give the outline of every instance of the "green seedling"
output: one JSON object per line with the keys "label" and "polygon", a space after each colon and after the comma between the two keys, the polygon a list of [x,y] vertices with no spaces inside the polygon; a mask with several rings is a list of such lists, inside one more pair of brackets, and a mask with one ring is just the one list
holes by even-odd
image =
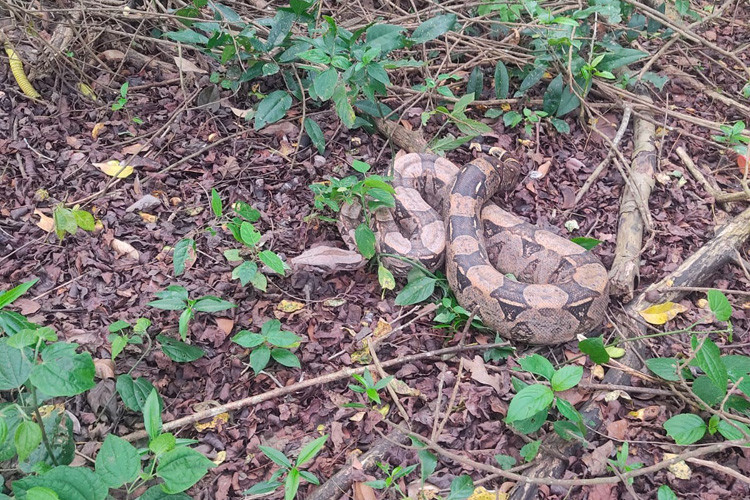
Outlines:
{"label": "green seedling", "polygon": [[302,367],[299,360],[291,350],[299,346],[302,338],[290,331],[282,330],[280,320],[268,320],[262,325],[260,333],[255,333],[245,330],[240,331],[231,340],[244,348],[252,349],[249,359],[250,365],[256,375],[265,369],[271,359],[287,367],[298,368]]}
{"label": "green seedling", "polygon": [[111,344],[111,359],[114,361],[117,357],[128,344],[135,344],[139,345],[143,343],[143,337],[151,325],[151,321],[146,318],[138,318],[134,326],[123,320],[119,320],[109,325],[108,330],[111,334],[107,337]]}
{"label": "green seedling", "polygon": [[355,374],[351,375],[360,385],[350,384],[348,387],[353,391],[357,393],[365,394],[370,401],[378,405],[382,404],[378,393],[387,386],[394,377],[390,376],[383,378],[376,383],[373,379],[371,372],[369,370],[365,370],[363,375]]}
{"label": "green seedling", "polygon": [[212,313],[222,311],[236,307],[236,305],[214,296],[205,296],[198,299],[190,299],[187,291],[184,287],[176,285],[170,285],[163,291],[155,293],[157,299],[146,304],[152,307],[164,310],[178,311],[182,311],[179,320],[179,332],[183,341],[186,339],[189,328],[189,324],[197,312],[203,312]]}

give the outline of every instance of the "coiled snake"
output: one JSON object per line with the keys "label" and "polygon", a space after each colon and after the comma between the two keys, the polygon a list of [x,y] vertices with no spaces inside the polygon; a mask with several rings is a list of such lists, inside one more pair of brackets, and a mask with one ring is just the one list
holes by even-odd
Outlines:
{"label": "coiled snake", "polygon": [[[476,311],[484,323],[505,338],[531,344],[556,344],[568,341],[597,327],[603,320],[608,301],[608,272],[597,257],[580,246],[551,232],[537,228],[488,201],[500,189],[508,190],[515,186],[520,170],[518,161],[506,156],[501,158],[483,157],[474,160],[461,169],[449,161],[436,155],[412,153],[397,157],[394,166],[395,209],[380,209],[374,214],[378,251],[403,256],[417,261],[432,271],[445,264],[448,281],[460,305],[469,311]],[[350,242],[360,221],[361,207],[354,204],[342,207],[339,226],[345,239]],[[386,258],[384,262],[394,273],[403,274],[411,267],[406,261]]]}

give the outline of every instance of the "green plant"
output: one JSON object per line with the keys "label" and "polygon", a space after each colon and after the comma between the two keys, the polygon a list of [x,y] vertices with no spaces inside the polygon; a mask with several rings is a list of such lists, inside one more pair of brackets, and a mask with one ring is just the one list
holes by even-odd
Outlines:
{"label": "green plant", "polygon": [[[315,457],[321,451],[329,435],[325,435],[310,442],[303,447],[294,463],[281,452],[271,447],[258,446],[262,453],[280,467],[269,480],[257,484],[244,492],[245,495],[269,493],[283,486],[285,500],[291,500],[295,498],[302,478],[313,485],[320,485],[319,481],[315,475],[300,468]],[[279,481],[286,475],[284,483]]]}
{"label": "green plant", "polygon": [[127,94],[129,86],[129,82],[125,81],[120,88],[120,95],[117,100],[111,106],[112,111],[118,111],[125,107],[128,101]]}
{"label": "green plant", "polygon": [[743,134],[746,129],[746,125],[744,121],[738,121],[731,125],[721,125],[720,130],[724,133],[721,135],[716,135],[712,136],[713,139],[730,147],[739,155],[738,164],[741,169],[746,169],[747,160],[744,159],[748,157],[748,144],[750,144],[750,136]]}
{"label": "green plant", "polygon": [[11,311],[5,310],[5,307],[11,304],[23,295],[35,284],[40,280],[37,278],[21,284],[15,287],[0,293],[0,331],[10,336],[23,329],[32,329],[37,326],[30,322],[21,314]]}
{"label": "green plant", "polygon": [[537,431],[545,422],[549,412],[554,406],[557,410],[566,420],[555,421],[553,425],[556,433],[565,439],[575,437],[584,441],[586,429],[581,415],[572,404],[555,393],[574,388],[580,381],[583,374],[583,366],[566,365],[556,370],[547,359],[537,354],[533,354],[519,359],[518,362],[522,369],[548,381],[549,385],[537,383],[529,385],[513,376],[512,381],[517,393],[510,402],[505,420],[521,432],[527,434]]}
{"label": "green plant", "polygon": [[[270,30],[264,41],[254,27],[226,5],[200,0],[194,0],[193,4],[178,10],[175,14],[186,27],[181,31],[164,33],[165,37],[197,47],[226,67],[226,71],[212,75],[213,81],[228,89],[238,90],[241,84],[260,78],[280,74],[289,90],[277,90],[265,95],[254,92],[261,100],[247,119],[254,118],[256,130],[283,118],[293,102],[293,97],[299,100],[307,99],[316,106],[330,101],[343,124],[350,128],[364,125],[366,121],[356,118],[354,106],[367,114],[380,117],[389,112],[375,101],[377,95],[384,95],[390,82],[387,70],[417,65],[414,61],[390,58],[394,51],[430,41],[449,31],[457,21],[454,14],[440,15],[426,21],[414,30],[409,38],[404,35],[405,29],[399,26],[374,23],[352,32],[340,27],[332,17],[318,15],[319,7],[314,1],[292,0],[289,7],[279,8],[274,17],[266,22]],[[313,120],[305,120],[305,128],[319,151],[323,146],[319,128]],[[295,24],[301,24],[308,35],[293,35]],[[206,6],[214,19],[203,21],[201,9]],[[317,19],[323,19],[322,26],[318,25]]]}
{"label": "green plant", "polygon": [[348,387],[353,391],[357,393],[365,394],[370,401],[380,406],[381,402],[378,392],[386,387],[394,377],[392,376],[385,377],[377,382],[375,382],[370,371],[366,369],[363,374],[364,375],[354,374],[351,376],[360,384],[350,384]]}
{"label": "green plant", "polygon": [[[609,459],[608,461],[609,465],[607,466],[608,470],[612,471],[616,470],[621,474],[642,468],[644,464],[639,462],[635,463],[628,463],[629,449],[629,444],[626,440],[617,452],[615,460]],[[629,478],[627,483],[632,484],[634,478]]]}
{"label": "green plant", "polygon": [[271,358],[286,367],[301,368],[299,360],[290,350],[299,346],[302,339],[291,331],[281,330],[281,322],[275,319],[267,321],[262,325],[260,333],[255,333],[245,330],[240,331],[231,340],[243,347],[252,349],[249,358],[250,365],[256,375],[266,368]]}
{"label": "green plant", "polygon": [[135,344],[139,345],[143,343],[143,336],[151,325],[151,321],[146,318],[138,318],[134,326],[123,320],[119,320],[109,325],[108,330],[111,334],[107,337],[111,344],[111,359],[114,361],[117,357],[128,344]]}
{"label": "green plant", "polygon": [[[361,178],[356,175],[351,175],[341,179],[333,178],[326,182],[311,184],[309,187],[314,194],[314,208],[319,212],[327,209],[337,214],[343,204],[356,204],[363,208],[363,220],[355,230],[355,242],[360,253],[368,260],[376,255],[376,239],[371,227],[372,214],[381,207],[395,208],[394,190],[387,177],[376,175],[365,176]],[[389,270],[379,263],[378,275],[381,286],[385,289],[393,289],[395,285],[394,277]],[[371,168],[369,164],[355,159],[352,163],[352,168],[361,174],[366,174]],[[336,220],[318,213],[314,215],[324,221],[336,222]]]}
{"label": "green plant", "polygon": [[386,492],[391,489],[395,490],[402,500],[408,499],[408,496],[402,491],[397,482],[398,480],[407,476],[415,470],[418,464],[414,464],[406,467],[397,466],[392,468],[388,463],[377,462],[376,466],[386,474],[386,478],[367,482],[365,484],[377,490],[385,490]]}
{"label": "green plant", "polygon": [[91,213],[80,209],[77,206],[72,209],[67,208],[62,204],[58,204],[53,211],[53,217],[55,232],[61,241],[67,233],[75,235],[79,228],[88,231],[93,231],[95,228],[95,219]]}
{"label": "green plant", "polygon": [[470,118],[466,114],[466,109],[474,100],[474,92],[470,92],[459,99],[454,105],[452,111],[445,106],[438,106],[432,111],[427,111],[422,113],[422,124],[426,124],[430,117],[436,114],[440,114],[446,118],[441,127],[435,135],[436,139],[448,123],[453,123],[463,135],[457,138],[450,134],[440,139],[433,140],[430,145],[431,149],[437,152],[453,150],[478,136],[493,131],[490,127],[484,123]]}
{"label": "green plant", "polygon": [[187,291],[184,287],[177,285],[170,285],[163,291],[155,293],[157,299],[146,304],[152,307],[164,310],[177,311],[182,311],[179,320],[179,332],[183,341],[186,339],[189,327],[189,323],[194,317],[196,312],[205,312],[210,313],[223,311],[232,308],[236,307],[236,305],[217,297],[208,295],[197,299],[190,299]]}
{"label": "green plant", "polygon": [[[232,279],[239,279],[243,287],[249,284],[261,291],[266,291],[267,285],[267,278],[260,268],[259,263],[264,264],[277,274],[284,276],[286,272],[287,267],[279,255],[270,250],[262,250],[262,234],[252,225],[260,219],[260,212],[243,201],[238,201],[232,205],[232,218],[224,214],[224,209],[220,194],[213,188],[210,197],[210,205],[216,219],[217,225],[225,225],[235,239],[243,247],[224,250],[224,257],[230,262],[240,262],[232,271]],[[175,276],[179,276],[185,272],[187,264],[195,261],[196,244],[192,238],[184,238],[175,244],[173,255],[173,263]]]}

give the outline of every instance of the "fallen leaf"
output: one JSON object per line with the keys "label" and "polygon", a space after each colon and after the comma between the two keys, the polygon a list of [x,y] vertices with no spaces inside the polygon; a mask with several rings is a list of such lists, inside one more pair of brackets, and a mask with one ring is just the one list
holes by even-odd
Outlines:
{"label": "fallen leaf", "polygon": [[121,178],[126,178],[132,174],[134,170],[132,166],[126,165],[124,166],[120,164],[119,160],[112,160],[105,162],[93,163],[93,165],[100,169],[104,173],[109,176],[114,177]]}
{"label": "fallen leaf", "polygon": [[88,85],[84,83],[80,82],[79,81],[78,88],[79,90],[83,96],[88,98],[94,101],[97,101],[97,97],[92,88]]}
{"label": "fallen leaf", "polygon": [[229,107],[234,115],[241,118],[246,119],[252,118],[254,114],[254,110],[252,109],[248,109],[244,110],[237,108],[233,107]]}
{"label": "fallen leaf", "polygon": [[392,332],[392,325],[388,322],[379,317],[376,327],[373,332],[373,337],[377,339],[386,336]]}
{"label": "fallen leaf", "polygon": [[637,411],[629,412],[628,415],[639,419],[643,421],[652,420],[658,417],[661,411],[660,407],[652,405],[638,410]]}
{"label": "fallen leaf", "polygon": [[155,223],[158,219],[158,217],[154,215],[146,213],[147,212],[139,212],[139,215],[142,219],[143,220],[148,223]]}
{"label": "fallen leaf", "polygon": [[134,260],[138,260],[140,256],[138,250],[128,243],[117,239],[113,239],[110,244],[112,248],[116,252],[120,255],[127,257]]}
{"label": "fallen leaf", "polygon": [[298,256],[291,259],[290,263],[294,269],[302,269],[307,268],[324,273],[328,273],[340,271],[348,271],[358,269],[365,265],[365,261],[360,253],[331,246],[321,245],[307,250]]}
{"label": "fallen leaf", "polygon": [[323,302],[323,306],[328,307],[339,307],[343,305],[347,302],[345,299],[340,299],[337,298],[333,299],[328,299]]}
{"label": "fallen leaf", "polygon": [[224,412],[215,416],[208,422],[202,423],[197,421],[194,425],[194,427],[198,432],[202,432],[206,430],[214,430],[217,426],[225,424],[229,421],[229,413]]}
{"label": "fallen leaf", "polygon": [[173,58],[178,69],[184,72],[192,72],[206,75],[207,71],[200,68],[192,62],[182,57],[178,56],[174,56]]}
{"label": "fallen leaf", "polygon": [[300,302],[285,300],[284,298],[277,306],[277,310],[287,313],[292,313],[300,310],[304,308],[306,305]]}
{"label": "fallen leaf", "polygon": [[597,364],[592,367],[591,372],[593,377],[598,380],[602,380],[603,379],[605,374],[604,372],[604,368],[600,365]]}
{"label": "fallen leaf", "polygon": [[101,53],[100,57],[108,61],[118,61],[123,60],[125,56],[124,52],[117,50],[112,49],[110,50],[106,50]]}
{"label": "fallen leaf", "polygon": [[24,298],[20,298],[13,301],[14,307],[20,308],[20,313],[25,316],[33,314],[40,310],[41,304],[34,300]]}
{"label": "fallen leaf", "polygon": [[354,500],[378,500],[377,496],[374,489],[370,486],[364,483],[360,482],[354,482],[353,485]]}
{"label": "fallen leaf", "polygon": [[471,373],[471,378],[479,383],[493,387],[498,394],[501,394],[501,379],[499,374],[490,375],[487,371],[485,363],[481,356],[475,356],[473,360],[464,360],[464,364]]}
{"label": "fallen leaf", "polygon": [[94,362],[95,370],[95,374],[97,378],[104,379],[115,378],[115,366],[114,362],[110,359],[95,359]]}
{"label": "fallen leaf", "polygon": [[234,320],[230,318],[221,317],[217,317],[215,320],[219,329],[227,335],[230,334],[234,326]]}
{"label": "fallen leaf", "polygon": [[105,123],[99,122],[94,125],[94,126],[91,133],[93,139],[96,140],[101,133],[106,127]]}
{"label": "fallen leaf", "polygon": [[139,143],[136,143],[122,148],[121,153],[125,155],[136,155],[147,151],[150,149],[149,145],[143,145]]}
{"label": "fallen leaf", "polygon": [[221,450],[219,451],[218,451],[215,457],[212,461],[216,466],[221,465],[226,460],[227,454],[226,450]]}
{"label": "fallen leaf", "polygon": [[141,211],[150,209],[160,205],[161,203],[160,199],[150,194],[146,194],[138,200],[125,209],[127,213],[132,212],[137,210]]}
{"label": "fallen leaf", "polygon": [[476,488],[472,494],[467,500],[507,500],[509,497],[507,493],[503,493],[492,490],[488,490],[481,486]]}
{"label": "fallen leaf", "polygon": [[366,413],[361,411],[356,413],[349,418],[350,421],[357,422],[361,422],[364,417]]}
{"label": "fallen leaf", "polygon": [[390,387],[394,389],[397,394],[406,396],[419,397],[421,393],[418,389],[412,389],[409,385],[398,379],[394,378],[389,384]]}
{"label": "fallen leaf", "polygon": [[656,325],[661,325],[674,318],[678,314],[687,311],[687,308],[680,303],[666,302],[662,304],[653,305],[642,311],[638,312],[648,323]]}
{"label": "fallen leaf", "polygon": [[[692,472],[689,466],[683,461],[679,461],[667,467],[674,474],[676,478],[684,480],[691,480]],[[677,456],[678,454],[664,453],[664,461],[669,460]]]}
{"label": "fallen leaf", "polygon": [[47,232],[53,231],[55,226],[53,218],[46,215],[41,212],[38,209],[34,211],[34,214],[39,216],[40,220],[36,224],[38,227]]}

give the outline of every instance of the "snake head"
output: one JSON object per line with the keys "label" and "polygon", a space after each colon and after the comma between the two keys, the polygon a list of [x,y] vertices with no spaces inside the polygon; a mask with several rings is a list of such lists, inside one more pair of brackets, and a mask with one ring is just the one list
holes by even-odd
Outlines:
{"label": "snake head", "polygon": [[484,159],[493,166],[498,175],[500,181],[498,189],[502,191],[512,191],[518,183],[521,171],[521,165],[519,161],[511,157],[508,152],[500,148],[492,148],[489,155],[484,155]]}

